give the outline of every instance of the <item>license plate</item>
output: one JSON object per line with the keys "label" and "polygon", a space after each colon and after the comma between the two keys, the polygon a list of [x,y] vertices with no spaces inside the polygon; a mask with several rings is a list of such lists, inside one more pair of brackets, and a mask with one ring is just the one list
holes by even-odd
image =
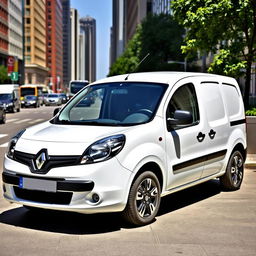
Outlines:
{"label": "license plate", "polygon": [[57,183],[56,181],[48,180],[36,179],[32,178],[20,177],[19,182],[19,187],[22,188],[26,189],[43,191],[50,192],[56,192],[57,187]]}

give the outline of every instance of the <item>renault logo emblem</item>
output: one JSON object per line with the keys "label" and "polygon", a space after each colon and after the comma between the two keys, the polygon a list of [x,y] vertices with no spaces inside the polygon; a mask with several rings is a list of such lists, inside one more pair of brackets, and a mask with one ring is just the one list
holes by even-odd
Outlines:
{"label": "renault logo emblem", "polygon": [[47,151],[48,150],[44,149],[40,151],[36,156],[34,160],[34,164],[37,170],[41,170],[45,163],[48,159]]}

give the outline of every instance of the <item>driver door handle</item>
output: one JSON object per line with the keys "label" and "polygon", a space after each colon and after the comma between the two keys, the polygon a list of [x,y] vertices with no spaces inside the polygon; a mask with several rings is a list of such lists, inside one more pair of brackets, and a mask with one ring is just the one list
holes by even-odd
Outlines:
{"label": "driver door handle", "polygon": [[205,136],[206,135],[201,132],[199,132],[199,134],[197,135],[197,139],[200,143],[201,142],[204,140]]}

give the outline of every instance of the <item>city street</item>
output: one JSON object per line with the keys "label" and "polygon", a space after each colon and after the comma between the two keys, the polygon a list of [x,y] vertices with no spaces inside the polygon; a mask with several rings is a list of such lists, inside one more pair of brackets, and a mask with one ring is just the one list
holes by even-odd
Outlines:
{"label": "city street", "polygon": [[[59,212],[30,212],[20,205],[7,203],[3,198],[1,190],[0,199],[0,256],[15,255],[62,255],[114,255],[118,256],[125,255],[144,255],[148,256],[163,255],[228,256],[232,255],[251,256],[256,255],[256,169],[247,168],[241,190],[233,192],[224,192],[220,190],[218,181],[214,180],[187,190],[162,198],[161,208],[155,222],[147,226],[136,228],[128,225],[120,218],[119,214],[109,214],[87,215]],[[7,114],[7,123],[0,126],[0,171],[2,173],[3,159],[9,139],[21,129],[42,122],[51,118],[55,107],[41,107],[37,109],[21,109],[21,113]],[[0,184],[2,189],[1,179]]]}

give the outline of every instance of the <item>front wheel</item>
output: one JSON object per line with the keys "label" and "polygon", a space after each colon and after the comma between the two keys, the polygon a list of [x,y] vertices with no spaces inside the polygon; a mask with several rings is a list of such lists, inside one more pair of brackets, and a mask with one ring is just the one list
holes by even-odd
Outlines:
{"label": "front wheel", "polygon": [[242,155],[239,151],[234,151],[231,156],[228,163],[227,167],[226,172],[221,178],[220,176],[220,183],[223,189],[226,190],[230,191],[237,190],[240,188],[243,178],[244,170],[244,159]]}
{"label": "front wheel", "polygon": [[161,198],[160,197],[161,192],[160,185],[158,179],[154,173],[150,171],[146,171],[139,175],[132,185],[128,198],[128,201],[125,209],[123,213],[123,217],[132,224],[137,225],[145,225],[151,223],[155,217],[159,209],[160,203]]}

